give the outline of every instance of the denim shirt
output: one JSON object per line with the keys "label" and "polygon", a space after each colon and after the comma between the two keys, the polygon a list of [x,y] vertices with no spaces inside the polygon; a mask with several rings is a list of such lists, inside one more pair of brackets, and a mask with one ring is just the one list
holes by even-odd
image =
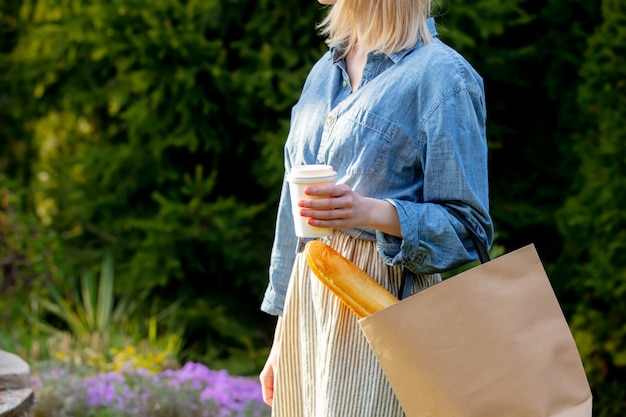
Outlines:
{"label": "denim shirt", "polygon": [[[395,206],[399,216],[402,239],[365,227],[341,230],[353,237],[375,241],[381,258],[389,265],[402,265],[417,273],[433,273],[452,269],[477,258],[469,234],[462,224],[446,211],[446,206],[454,206],[465,215],[488,248],[492,245],[494,231],[489,211],[486,129],[486,114],[483,80],[464,58],[437,38],[433,18],[427,20],[434,40],[426,45],[418,41],[412,48],[388,55],[369,53],[359,88],[352,93],[344,59],[335,59],[339,52],[331,47],[314,66],[306,79],[300,99],[292,109],[290,130],[284,150],[286,174],[294,166],[305,164],[329,164],[339,173],[338,183],[345,183],[360,195],[386,200]],[[260,309],[272,315],[281,315],[296,253],[297,241],[294,230],[288,185],[283,181],[270,264],[270,280]]]}

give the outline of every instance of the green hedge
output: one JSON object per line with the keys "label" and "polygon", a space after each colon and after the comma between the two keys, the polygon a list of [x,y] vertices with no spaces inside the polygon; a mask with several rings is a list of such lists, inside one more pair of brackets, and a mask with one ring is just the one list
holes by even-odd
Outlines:
{"label": "green hedge", "polygon": [[[43,223],[62,236],[72,270],[98,265],[104,250],[114,251],[122,291],[127,287],[152,288],[154,297],[185,300],[184,321],[188,327],[186,354],[216,362],[239,351],[251,356],[259,346],[269,345],[267,318],[258,309],[265,285],[278,187],[282,176],[282,141],[286,132],[289,108],[294,103],[307,70],[323,46],[314,33],[315,4],[281,6],[265,1],[95,1],[24,1],[20,12],[19,41],[3,79],[6,85],[20,85],[10,97],[37,154],[32,159],[32,195]],[[256,358],[250,367],[258,368],[260,359]]]}
{"label": "green hedge", "polygon": [[626,123],[626,66],[623,61],[626,54],[626,3],[616,0],[602,0],[603,23],[589,39],[588,46],[580,72],[584,80],[578,91],[578,102],[583,114],[591,121],[591,127],[579,136],[574,148],[582,163],[576,186],[577,193],[569,198],[559,214],[560,226],[566,242],[563,252],[563,270],[569,272],[575,292],[582,302],[577,305],[570,322],[594,391],[598,417],[619,416],[626,408],[626,308],[626,209]]}

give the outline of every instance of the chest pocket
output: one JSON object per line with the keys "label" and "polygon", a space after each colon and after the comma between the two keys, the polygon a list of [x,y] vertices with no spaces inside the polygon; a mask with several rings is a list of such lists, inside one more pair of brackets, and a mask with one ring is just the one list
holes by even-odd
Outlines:
{"label": "chest pocket", "polygon": [[340,165],[346,167],[346,174],[377,174],[387,167],[392,151],[392,147],[400,128],[397,124],[383,117],[361,108],[353,113],[345,114],[342,119],[341,128],[334,132],[334,136],[340,135],[340,139],[335,141],[336,147],[333,151],[332,159],[338,161]]}

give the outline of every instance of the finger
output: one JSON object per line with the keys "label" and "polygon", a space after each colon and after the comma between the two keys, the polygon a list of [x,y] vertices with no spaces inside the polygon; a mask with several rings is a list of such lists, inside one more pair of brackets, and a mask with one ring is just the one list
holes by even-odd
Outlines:
{"label": "finger", "polygon": [[309,209],[324,210],[330,210],[338,207],[342,203],[339,201],[337,201],[333,198],[317,198],[315,199],[303,199],[298,202],[299,206],[305,208]]}
{"label": "finger", "polygon": [[347,185],[343,184],[339,184],[337,185],[324,185],[310,186],[306,187],[304,193],[307,195],[315,196],[336,197],[341,196],[351,189]]}
{"label": "finger", "polygon": [[345,228],[350,227],[350,223],[345,219],[320,219],[308,218],[306,223],[311,226],[336,229],[334,228]]}
{"label": "finger", "polygon": [[266,365],[266,367],[261,371],[259,380],[261,384],[263,401],[271,407],[273,402],[274,388],[274,376],[273,367],[270,365]]}
{"label": "finger", "polygon": [[273,404],[274,386],[273,381],[273,377],[266,376],[261,382],[262,388],[262,392],[263,400],[267,405],[272,406]]}
{"label": "finger", "polygon": [[311,219],[318,220],[328,220],[343,219],[349,216],[349,210],[337,209],[301,209],[299,214],[303,217],[307,217]]}

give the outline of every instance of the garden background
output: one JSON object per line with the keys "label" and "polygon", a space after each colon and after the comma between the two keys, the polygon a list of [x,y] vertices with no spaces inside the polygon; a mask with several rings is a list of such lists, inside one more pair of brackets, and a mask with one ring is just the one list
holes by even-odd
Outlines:
{"label": "garden background", "polygon": [[[0,348],[19,354],[32,364],[58,362],[107,370],[122,360],[160,370],[194,362],[237,375],[257,375],[271,345],[274,320],[258,310],[265,287],[278,193],[283,174],[282,147],[287,133],[290,108],[296,101],[308,70],[326,48],[314,29],[325,10],[314,0],[3,0],[0,4],[0,274]],[[595,398],[595,416],[620,417],[626,408],[626,28],[626,0],[438,0],[436,10],[441,38],[463,53],[485,78],[489,121],[491,205],[497,233],[496,249],[507,251],[535,243],[578,344]]]}

